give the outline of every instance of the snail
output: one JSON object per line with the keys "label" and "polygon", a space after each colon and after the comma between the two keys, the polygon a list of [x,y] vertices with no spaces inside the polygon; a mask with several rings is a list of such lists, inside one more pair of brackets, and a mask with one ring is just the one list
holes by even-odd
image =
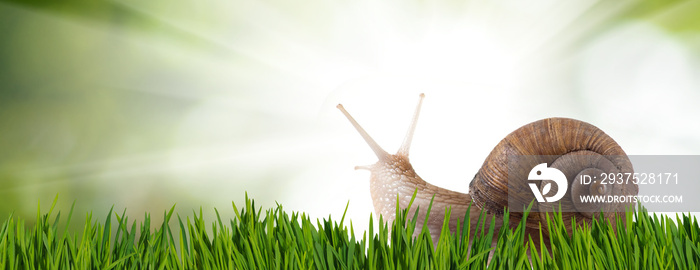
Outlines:
{"label": "snail", "polygon": [[[415,171],[409,161],[409,150],[425,94],[420,94],[420,98],[404,140],[396,154],[390,154],[380,147],[340,103],[337,108],[343,113],[377,156],[378,160],[375,164],[354,167],[370,171],[370,191],[376,214],[383,216],[385,221],[392,222],[395,218],[397,195],[399,205],[402,209],[407,208],[412,196],[417,193],[410,212],[419,207],[419,220],[423,220],[432,198],[434,201],[426,223],[435,244],[439,237],[446,209],[451,208],[449,227],[454,232],[459,220],[468,214],[472,223],[476,223],[483,209],[488,215],[501,216],[508,205],[518,207],[528,206],[532,202],[536,188],[544,195],[557,193],[560,187],[552,184],[552,180],[537,181],[536,187],[530,187],[529,174],[535,172],[534,168],[556,168],[566,177],[568,187],[562,198],[555,202],[535,202],[527,219],[526,228],[527,233],[539,233],[540,226],[546,226],[545,213],[560,209],[569,233],[572,229],[570,219],[575,218],[577,224],[589,222],[599,213],[612,222],[616,213],[623,212],[630,203],[588,203],[581,201],[581,195],[637,195],[638,186],[631,182],[615,183],[604,183],[600,180],[586,182],[577,180],[583,175],[618,174],[633,173],[632,164],[622,148],[609,136],[597,127],[582,121],[566,118],[547,118],[524,125],[508,135],[493,149],[469,184],[468,194],[437,187],[423,180]],[[511,226],[520,222],[523,212],[510,211]],[[503,226],[501,219],[496,218],[496,228]],[[418,222],[416,232],[421,232],[422,222]]]}

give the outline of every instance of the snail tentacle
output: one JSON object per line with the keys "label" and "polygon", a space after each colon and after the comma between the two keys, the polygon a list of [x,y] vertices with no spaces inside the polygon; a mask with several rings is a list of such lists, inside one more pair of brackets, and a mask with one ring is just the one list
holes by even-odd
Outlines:
{"label": "snail tentacle", "polygon": [[[415,191],[416,197],[409,211],[419,211],[418,219],[422,221],[426,218],[427,210],[434,196],[434,199],[427,225],[433,239],[437,244],[443,223],[446,208],[451,207],[451,215],[449,224],[452,230],[456,230],[456,226],[467,212],[468,206],[472,199],[468,194],[453,191],[435,186],[425,181],[417,174],[408,160],[408,154],[420,111],[424,94],[421,95],[412,120],[400,149],[393,155],[383,150],[341,105],[336,106],[349,120],[376,154],[379,160],[375,164],[354,167],[358,169],[370,170],[370,191],[376,213],[384,217],[384,221],[391,222],[395,219],[396,200],[398,195],[399,207],[403,209],[408,207],[412,196]],[[471,220],[477,220],[480,213],[478,208],[472,206],[470,214]],[[423,223],[418,221],[415,233],[419,233]]]}
{"label": "snail tentacle", "polygon": [[344,108],[341,103],[336,106],[346,117],[350,121],[353,126],[360,134],[376,155],[380,160],[387,159],[389,156],[388,152],[382,149],[376,142],[362,127]]}
{"label": "snail tentacle", "polygon": [[414,113],[411,123],[407,132],[406,133],[404,140],[397,153],[397,155],[401,155],[407,157],[408,157],[409,152],[411,144],[415,130],[418,120],[423,100],[425,95],[421,92],[419,101]]}

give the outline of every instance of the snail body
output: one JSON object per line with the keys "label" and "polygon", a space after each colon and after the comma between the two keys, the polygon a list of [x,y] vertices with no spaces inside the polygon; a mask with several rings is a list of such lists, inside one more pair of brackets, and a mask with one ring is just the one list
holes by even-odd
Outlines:
{"label": "snail body", "polygon": [[[572,181],[582,174],[609,173],[633,173],[632,165],[622,148],[610,137],[597,127],[582,121],[566,118],[546,118],[520,127],[507,136],[493,149],[469,185],[469,193],[462,193],[438,187],[423,180],[415,171],[409,161],[409,150],[424,96],[422,93],[410,126],[403,142],[396,154],[390,154],[381,148],[339,103],[338,107],[364,139],[379,159],[375,164],[355,168],[370,170],[370,190],[376,214],[382,215],[388,223],[395,218],[396,197],[398,193],[399,208],[407,208],[413,194],[417,193],[411,211],[419,207],[419,220],[423,220],[433,195],[434,200],[430,215],[427,219],[427,225],[435,241],[439,238],[446,208],[451,207],[450,230],[455,231],[459,219],[469,213],[471,222],[476,222],[483,209],[489,215],[501,216],[507,206],[522,208],[531,202],[533,192],[528,184],[528,175],[536,165],[543,163],[562,172],[569,182],[569,187],[561,200],[554,202],[541,202],[533,206],[532,212],[539,212],[539,215],[529,215],[526,230],[532,233],[538,230],[546,213],[561,208],[564,218],[575,218],[578,224],[589,222],[596,213],[604,212],[607,219],[616,213],[624,211],[628,204],[616,204],[594,205],[580,201],[580,195],[637,195],[638,187],[632,183],[602,185],[597,181],[585,185],[578,181]],[[556,192],[559,187],[547,181],[541,181],[538,187],[543,194]],[[517,224],[523,214],[516,211],[511,211],[511,222]],[[497,227],[502,227],[497,217]],[[569,227],[571,222],[565,222]]]}

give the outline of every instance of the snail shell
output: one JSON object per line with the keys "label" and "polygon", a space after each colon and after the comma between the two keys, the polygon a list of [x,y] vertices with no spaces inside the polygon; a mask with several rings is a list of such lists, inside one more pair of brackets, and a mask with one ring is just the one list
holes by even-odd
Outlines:
{"label": "snail shell", "polygon": [[[632,182],[608,184],[601,184],[601,179],[586,185],[578,181],[581,175],[600,176],[601,173],[633,173],[632,164],[621,147],[609,136],[597,127],[582,121],[566,118],[547,118],[524,125],[506,136],[491,152],[470,184],[469,192],[475,204],[491,213],[502,214],[506,205],[520,207],[527,206],[532,200],[532,193],[527,185],[528,174],[532,168],[538,164],[545,163],[561,171],[569,182],[567,191],[563,198],[556,202],[541,202],[535,205],[533,211],[542,213],[528,218],[528,227],[536,228],[544,218],[544,213],[558,210],[560,205],[565,218],[575,218],[580,223],[590,221],[595,213],[604,212],[606,217],[611,218],[616,213],[624,211],[628,204],[582,203],[580,195],[637,195],[638,186]],[[509,158],[521,157],[509,165]],[[543,180],[540,184],[540,192],[547,182]],[[520,217],[521,213],[511,212],[514,217]],[[555,193],[558,186],[554,185],[553,189],[549,193]]]}
{"label": "snail shell", "polygon": [[[565,219],[576,218],[577,223],[589,222],[596,212],[605,211],[605,217],[609,218],[629,205],[625,203],[617,204],[593,205],[581,202],[578,195],[637,195],[638,187],[632,183],[602,185],[599,181],[585,185],[573,179],[585,174],[593,175],[603,173],[633,173],[632,165],[622,148],[609,136],[593,125],[577,120],[565,118],[548,118],[522,126],[508,135],[495,147],[469,185],[469,195],[435,186],[425,181],[415,172],[408,159],[409,150],[424,95],[422,95],[403,143],[396,154],[390,154],[383,150],[341,105],[337,106],[356,129],[378,157],[377,163],[355,168],[370,170],[370,189],[376,213],[383,216],[388,223],[394,219],[397,195],[400,208],[407,208],[413,193],[417,192],[411,211],[420,209],[418,218],[426,218],[426,211],[434,195],[434,201],[427,225],[436,244],[440,233],[446,208],[450,207],[452,212],[449,227],[454,231],[459,220],[468,214],[472,223],[476,223],[483,208],[489,215],[502,215],[506,206],[524,207],[534,200],[533,194],[528,184],[528,173],[537,165],[543,163],[560,170],[569,182],[568,188],[563,198],[555,203],[545,202],[534,205],[532,211],[541,214],[528,216],[526,231],[538,234],[541,221],[545,219],[546,212],[561,209]],[[547,185],[548,181],[541,181],[538,188],[544,194],[558,191],[557,185]],[[511,211],[511,225],[518,223],[523,213]],[[521,161],[509,163],[509,157],[527,157]],[[567,230],[571,231],[571,222],[565,222]],[[420,232],[421,223],[419,221],[416,232]],[[501,227],[500,220],[496,219],[496,226]]]}

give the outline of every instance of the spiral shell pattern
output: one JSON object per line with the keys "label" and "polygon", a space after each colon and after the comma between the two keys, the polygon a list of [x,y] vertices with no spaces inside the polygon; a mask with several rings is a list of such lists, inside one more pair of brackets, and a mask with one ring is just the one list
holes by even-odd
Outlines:
{"label": "spiral shell pattern", "polygon": [[[597,127],[579,120],[564,118],[547,118],[522,126],[505,137],[491,152],[470,184],[469,192],[475,204],[490,213],[502,214],[507,205],[527,206],[533,199],[533,192],[528,185],[528,175],[534,166],[541,163],[560,170],[569,182],[568,188],[563,198],[555,202],[544,202],[534,205],[532,211],[541,214],[528,216],[528,227],[537,228],[545,217],[545,213],[561,208],[564,218],[575,218],[579,224],[590,220],[597,213],[604,212],[608,218],[628,207],[629,203],[609,204],[599,204],[581,203],[580,195],[635,195],[639,192],[637,185],[630,182],[601,185],[600,181],[583,184],[578,179],[583,175],[598,175],[602,173],[633,173],[632,164],[623,149],[609,136]],[[557,185],[551,185],[544,189],[548,181],[541,181],[539,185],[540,191],[557,192]],[[511,216],[517,220],[523,214],[511,210]],[[508,162],[518,156],[518,162]]]}

